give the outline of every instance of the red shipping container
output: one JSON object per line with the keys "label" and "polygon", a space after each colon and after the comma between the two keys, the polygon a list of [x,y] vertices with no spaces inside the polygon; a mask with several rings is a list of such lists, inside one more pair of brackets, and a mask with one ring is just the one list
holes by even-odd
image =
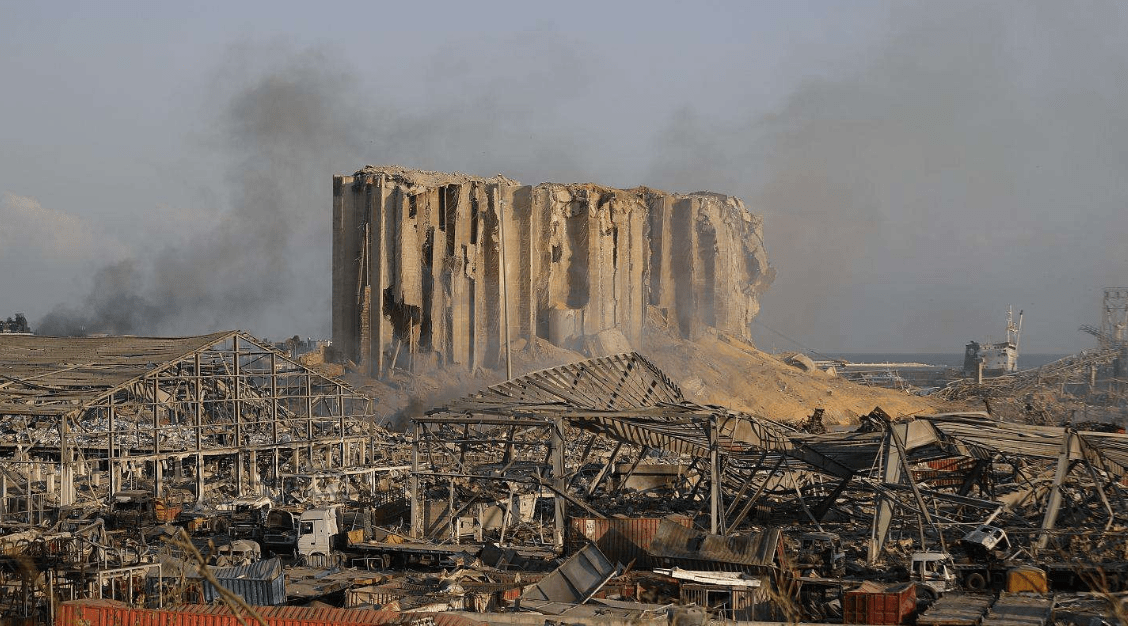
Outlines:
{"label": "red shipping container", "polygon": [[[238,620],[229,608],[222,606],[191,605],[167,609],[135,609],[121,603],[102,600],[81,600],[61,603],[56,611],[55,626],[240,626]],[[375,626],[392,623],[404,623],[406,615],[398,612],[348,609],[279,606],[275,607],[254,607],[269,626]],[[422,615],[434,619],[435,626],[486,626],[486,624],[459,616],[440,613],[427,613]],[[248,615],[243,616],[249,626],[257,626],[257,621]]]}
{"label": "red shipping container", "polygon": [[[619,563],[625,566],[632,563],[635,570],[649,569],[655,566],[647,551],[663,518],[582,518],[574,517],[569,520],[567,543],[567,547],[570,554],[579,550],[590,541],[613,563]],[[670,516],[669,519],[688,528],[692,528],[692,521],[686,516]]]}
{"label": "red shipping container", "polygon": [[916,592],[914,583],[901,583],[891,586],[885,586],[872,582],[864,582],[862,586],[845,594],[843,608],[843,624],[897,625],[906,623],[916,613]]}

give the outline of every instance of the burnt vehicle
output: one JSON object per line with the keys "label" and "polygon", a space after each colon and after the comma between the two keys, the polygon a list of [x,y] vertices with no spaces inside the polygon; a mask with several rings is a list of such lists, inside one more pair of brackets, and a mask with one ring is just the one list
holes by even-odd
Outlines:
{"label": "burnt vehicle", "polygon": [[814,574],[827,578],[840,578],[846,574],[846,555],[840,538],[837,534],[828,532],[803,532],[798,537],[798,547],[793,556],[793,567],[805,575]]}
{"label": "burnt vehicle", "polygon": [[228,524],[228,532],[233,539],[248,539],[261,542],[265,533],[265,529],[271,509],[271,500],[264,496],[253,498],[242,498],[235,500]]}
{"label": "burnt vehicle", "polygon": [[107,529],[111,530],[134,529],[168,523],[175,521],[181,512],[183,506],[170,504],[164,499],[154,497],[151,492],[142,490],[126,490],[114,493],[110,510],[104,517]]}
{"label": "burnt vehicle", "polygon": [[277,508],[269,510],[266,516],[262,536],[261,543],[264,550],[277,555],[286,555],[295,556],[297,552],[299,533],[299,522],[302,511],[288,507],[286,508]]}

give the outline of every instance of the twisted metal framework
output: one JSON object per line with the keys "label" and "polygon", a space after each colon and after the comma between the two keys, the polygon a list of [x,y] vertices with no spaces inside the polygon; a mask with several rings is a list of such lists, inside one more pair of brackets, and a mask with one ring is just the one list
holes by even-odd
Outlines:
{"label": "twisted metal framework", "polygon": [[372,401],[340,381],[321,376],[242,331],[231,331],[196,337],[176,338],[111,337],[75,338],[0,336],[0,502],[4,514],[17,514],[31,520],[36,498],[55,497],[42,478],[58,469],[60,506],[74,502],[74,475],[103,470],[110,480],[106,498],[122,486],[122,472],[142,473],[160,497],[166,466],[181,472],[186,459],[193,470],[197,497],[204,492],[205,467],[231,463],[237,490],[257,490],[264,476],[277,487],[283,467],[293,472],[340,468],[379,461],[384,430],[374,424]]}
{"label": "twisted metal framework", "polygon": [[[872,515],[871,559],[877,556],[892,528],[919,526],[922,541],[943,541],[943,528],[974,526],[990,515],[1000,515],[1025,528],[1041,544],[1054,533],[1065,487],[1084,494],[1090,520],[1106,520],[1105,527],[1128,520],[1128,508],[1118,480],[1128,471],[1128,435],[1002,423],[981,414],[934,415],[896,422],[877,409],[875,428],[812,435],[754,416],[688,402],[660,371],[638,354],[625,354],[537,372],[489,388],[416,419],[412,493],[418,509],[423,494],[444,494],[448,512],[455,518],[475,502],[506,498],[517,484],[538,493],[555,493],[558,542],[566,507],[576,507],[597,518],[603,514],[591,499],[622,452],[638,451],[627,477],[650,450],[665,451],[668,459],[687,464],[692,479],[679,494],[690,503],[699,502],[712,532],[727,535],[753,526],[766,499],[819,526],[833,508],[848,516]],[[591,451],[614,446],[584,490],[578,487],[580,474],[592,464]],[[417,518],[415,531],[434,537],[443,530],[442,522],[424,529]],[[1028,520],[1035,508],[1041,523]]]}
{"label": "twisted metal framework", "polygon": [[[684,490],[687,502],[704,501],[711,532],[723,533],[744,523],[760,498],[780,485],[774,477],[790,456],[797,464],[810,464],[831,475],[847,480],[856,470],[839,459],[836,451],[817,451],[795,437],[800,434],[787,426],[713,406],[699,405],[686,401],[677,387],[649,361],[635,352],[585,361],[529,374],[485,389],[414,420],[413,511],[422,511],[425,495],[445,492],[448,502],[442,518],[451,522],[476,502],[493,497],[508,497],[496,489],[480,489],[483,484],[530,485],[556,494],[556,543],[561,545],[565,502],[599,518],[604,515],[587,502],[600,487],[622,452],[631,452],[635,459],[627,473],[628,478],[652,449],[672,454],[689,466],[686,475],[697,479]],[[591,452],[601,438],[614,443],[614,448],[582,495],[573,489],[580,474],[589,464]],[[427,524],[419,514],[413,521],[414,536],[436,537],[444,528],[443,524]],[[474,481],[475,490],[458,489],[458,481]]]}

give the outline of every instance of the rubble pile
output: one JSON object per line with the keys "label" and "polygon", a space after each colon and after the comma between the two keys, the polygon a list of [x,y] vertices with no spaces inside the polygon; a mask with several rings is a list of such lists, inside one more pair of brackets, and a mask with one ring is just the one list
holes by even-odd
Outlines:
{"label": "rubble pile", "polygon": [[1128,349],[1122,343],[1065,357],[1040,367],[991,378],[966,378],[952,382],[937,392],[936,396],[946,401],[967,403],[981,402],[992,415],[1010,420],[1036,424],[1055,425],[1083,423],[1095,428],[1115,427],[1128,413],[1128,382],[1123,371],[1128,359]]}
{"label": "rubble pile", "polygon": [[[324,623],[468,626],[472,624],[701,624],[724,621],[1041,625],[1063,619],[1125,623],[1121,590],[1128,588],[1128,434],[1096,421],[1061,418],[1045,405],[1079,384],[1105,394],[1107,408],[1122,402],[1121,355],[1102,350],[1024,374],[952,384],[934,399],[853,385],[797,355],[766,356],[749,343],[749,324],[773,275],[764,253],[760,220],[732,196],[555,184],[526,186],[507,179],[370,167],[334,180],[333,346],[303,360],[238,330],[183,338],[99,337],[67,339],[3,333],[0,342],[0,619],[25,623],[199,623]],[[949,411],[946,402],[985,402],[989,412]]]}
{"label": "rubble pile", "polygon": [[[53,339],[20,337],[0,346],[5,384],[0,402],[11,453],[0,474],[0,556],[0,611],[9,617],[67,616],[90,600],[121,602],[120,611],[162,610],[195,604],[310,605],[390,611],[407,621],[456,615],[480,623],[591,623],[612,618],[659,625],[691,619],[838,621],[880,603],[896,603],[901,619],[941,619],[963,593],[987,597],[978,620],[1035,607],[1046,624],[1055,605],[1090,606],[1077,599],[1117,591],[1128,583],[1128,514],[1122,486],[1128,471],[1128,434],[1001,421],[984,413],[935,414],[898,419],[875,407],[852,430],[830,429],[817,409],[792,425],[726,406],[696,402],[652,360],[632,352],[568,363],[490,385],[412,417],[403,435],[373,425],[371,406],[342,382],[325,379],[244,334],[226,333],[163,346],[134,338],[66,344],[67,359],[28,358]],[[999,590],[1044,598],[1027,602],[993,600]],[[122,354],[111,368],[107,350]]]}

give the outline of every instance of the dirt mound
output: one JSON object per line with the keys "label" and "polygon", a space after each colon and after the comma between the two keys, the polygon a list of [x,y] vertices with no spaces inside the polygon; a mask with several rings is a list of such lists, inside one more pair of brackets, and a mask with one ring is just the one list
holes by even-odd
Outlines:
{"label": "dirt mound", "polygon": [[691,401],[719,405],[775,420],[789,422],[804,420],[817,408],[824,408],[826,422],[832,424],[852,424],[878,406],[894,417],[942,410],[943,405],[929,398],[916,396],[900,391],[863,386],[835,377],[793,358],[791,363],[756,349],[752,344],[724,335],[707,335],[692,343],[652,332],[641,352],[681,386],[684,395]]}
{"label": "dirt mound", "polygon": [[[878,406],[894,417],[944,410],[943,402],[893,390],[863,386],[841,379],[809,366],[809,359],[797,359],[794,354],[775,356],[757,350],[751,343],[723,334],[707,333],[695,341],[686,341],[667,329],[659,316],[652,314],[648,319],[643,345],[634,347],[678,384],[688,400],[704,404],[715,404],[778,421],[791,422],[803,421],[817,408],[824,409],[827,424],[851,424]],[[347,375],[346,379],[377,400],[377,415],[393,429],[407,428],[411,417],[505,379],[505,370],[481,370],[471,373],[461,366],[450,366],[413,374],[397,370],[383,381]],[[621,347],[620,342],[605,339],[580,342],[585,353],[564,349],[540,340],[530,346],[521,341],[513,346],[514,376],[606,354],[592,351]]]}

